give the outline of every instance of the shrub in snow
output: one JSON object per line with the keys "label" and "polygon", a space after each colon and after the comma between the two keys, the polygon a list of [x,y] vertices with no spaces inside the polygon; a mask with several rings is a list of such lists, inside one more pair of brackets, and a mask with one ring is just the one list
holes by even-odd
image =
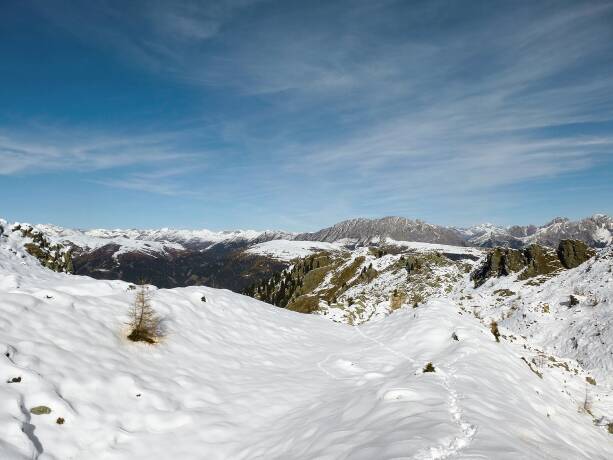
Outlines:
{"label": "shrub in snow", "polygon": [[151,295],[146,285],[140,285],[136,291],[134,302],[129,311],[129,326],[131,331],[127,338],[133,341],[143,341],[149,343],[153,343],[161,336],[160,323],[160,319],[152,308],[150,303],[151,299]]}
{"label": "shrub in snow", "polygon": [[58,417],[56,421],[56,423],[60,425],[64,424],[65,421],[64,418],[60,417]]}
{"label": "shrub in snow", "polygon": [[51,409],[47,406],[41,405],[42,406],[37,406],[30,409],[30,412],[35,415],[40,415],[47,414],[51,413]]}
{"label": "shrub in snow", "polygon": [[429,372],[435,372],[435,368],[432,363],[433,362],[428,362],[430,363],[427,363],[423,370],[424,373]]}
{"label": "shrub in snow", "polygon": [[206,302],[206,297],[203,295],[202,294],[201,300],[202,302]]}
{"label": "shrub in snow", "polygon": [[571,294],[569,297],[569,306],[575,306],[579,304],[579,300],[576,296]]}
{"label": "shrub in snow", "polygon": [[585,398],[582,404],[579,408],[579,411],[590,415],[593,416],[592,411],[592,400],[586,385]]}
{"label": "shrub in snow", "polygon": [[492,321],[490,325],[490,329],[496,340],[496,342],[500,342],[500,334],[497,323],[496,321]]}

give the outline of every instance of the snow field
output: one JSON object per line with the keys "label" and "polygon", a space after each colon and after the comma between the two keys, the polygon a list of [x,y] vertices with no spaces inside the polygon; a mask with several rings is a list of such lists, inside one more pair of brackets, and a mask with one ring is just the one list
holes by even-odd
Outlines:
{"label": "snow field", "polygon": [[311,241],[285,240],[273,240],[267,242],[259,243],[252,246],[246,250],[246,253],[269,256],[284,261],[290,261],[297,258],[302,258],[321,251],[330,251],[335,252],[344,250],[341,245],[335,243],[331,243]]}
{"label": "snow field", "polygon": [[[520,341],[496,343],[487,328],[448,299],[434,299],[416,309],[401,309],[381,321],[357,327],[334,323],[318,316],[295,314],[225,290],[196,287],[154,291],[152,304],[163,320],[166,336],[156,346],[126,341],[126,313],[134,295],[126,283],[59,274],[44,269],[7,240],[0,244],[0,428],[0,458],[53,460],[178,458],[185,459],[412,459],[473,458],[510,459],[573,458],[606,459],[613,457],[613,443],[605,428],[594,426],[592,417],[578,411],[577,401],[583,378],[558,368],[544,371],[541,379],[520,358],[531,356]],[[49,406],[51,414],[30,414],[31,407]],[[434,364],[436,372],[421,372],[428,361]],[[603,408],[612,400],[603,393]],[[66,420],[61,426],[55,422],[59,416]]]}

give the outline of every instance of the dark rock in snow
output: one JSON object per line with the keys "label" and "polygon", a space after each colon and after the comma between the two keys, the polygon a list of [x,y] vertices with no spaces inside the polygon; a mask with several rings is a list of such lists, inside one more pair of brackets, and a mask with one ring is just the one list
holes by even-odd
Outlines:
{"label": "dark rock in snow", "polygon": [[52,411],[49,407],[42,405],[41,406],[37,406],[30,409],[30,412],[35,415],[42,415],[51,413]]}
{"label": "dark rock in snow", "polygon": [[595,251],[589,247],[583,241],[566,239],[567,240],[561,240],[558,246],[557,254],[563,266],[568,269],[575,268],[595,255]]}

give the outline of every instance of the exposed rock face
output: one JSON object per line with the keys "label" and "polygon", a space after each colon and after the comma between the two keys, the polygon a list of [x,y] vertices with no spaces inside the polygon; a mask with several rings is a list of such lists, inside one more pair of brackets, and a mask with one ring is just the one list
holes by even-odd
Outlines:
{"label": "exposed rock face", "polygon": [[[252,285],[245,290],[245,294],[278,306],[303,313],[311,313],[316,310],[319,304],[319,298],[311,295],[313,290],[318,287],[327,273],[341,264],[343,260],[334,258],[329,254],[322,252],[297,260],[291,268],[274,274],[271,278]],[[337,291],[325,293],[330,300],[337,294],[344,291],[348,287],[340,281]]]}
{"label": "exposed rock face", "polygon": [[488,279],[494,277],[507,276],[513,273],[519,273],[518,279],[523,280],[542,275],[549,275],[565,268],[570,269],[579,265],[595,255],[595,251],[587,246],[584,242],[576,240],[562,240],[556,252],[549,247],[533,244],[521,250],[506,248],[495,248],[489,252],[483,264],[471,274],[471,278],[477,287],[483,284]]}
{"label": "exposed rock face", "polygon": [[471,274],[471,278],[475,282],[475,286],[479,286],[484,283],[487,279],[494,277],[507,276],[512,273],[517,272],[526,267],[527,261],[522,251],[515,249],[497,247],[490,251],[482,265]]}
{"label": "exposed rock face", "polygon": [[562,267],[560,262],[555,252],[549,248],[541,246],[536,244],[532,244],[522,251],[526,260],[526,268],[521,273],[518,278],[522,280],[528,279],[540,275],[547,275],[559,271]]}
{"label": "exposed rock face", "polygon": [[405,267],[407,271],[409,274],[416,271],[420,270],[422,267],[422,261],[418,256],[412,255],[410,255],[405,258],[406,263]]}
{"label": "exposed rock face", "polygon": [[563,266],[568,269],[575,268],[595,255],[595,251],[582,241],[576,240],[570,240],[568,239],[560,241],[557,251],[557,254]]}
{"label": "exposed rock face", "polygon": [[416,250],[406,249],[402,252],[390,253],[375,247],[361,247],[351,251],[329,253],[323,252],[292,261],[291,267],[262,282],[250,286],[244,293],[280,307],[303,313],[315,313],[330,317],[351,324],[367,321],[374,315],[389,313],[406,305],[416,306],[432,296],[450,293],[454,285],[464,278],[464,274],[469,272],[473,261],[469,259],[452,260],[436,250]]}
{"label": "exposed rock face", "polygon": [[34,229],[30,226],[15,225],[11,230],[14,232],[20,232],[22,237],[31,241],[24,244],[25,250],[31,255],[37,258],[43,266],[57,272],[74,273],[71,251],[60,244],[53,244],[40,232]]}

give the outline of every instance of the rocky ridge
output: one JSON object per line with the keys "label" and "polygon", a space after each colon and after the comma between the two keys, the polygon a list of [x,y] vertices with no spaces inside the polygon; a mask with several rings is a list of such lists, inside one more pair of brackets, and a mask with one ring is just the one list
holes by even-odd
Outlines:
{"label": "rocky ridge", "polygon": [[22,245],[26,252],[37,259],[41,265],[54,271],[66,273],[74,273],[74,269],[71,248],[65,246],[61,244],[51,242],[42,232],[27,224],[17,224],[9,225],[5,220],[0,220],[0,238],[12,239],[19,238],[19,244]]}

